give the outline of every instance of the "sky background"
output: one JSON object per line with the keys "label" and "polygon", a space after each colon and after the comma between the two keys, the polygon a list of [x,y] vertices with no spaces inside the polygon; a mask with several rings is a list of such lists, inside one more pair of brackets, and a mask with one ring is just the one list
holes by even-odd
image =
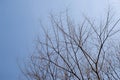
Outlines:
{"label": "sky background", "polygon": [[22,76],[19,68],[17,64],[21,64],[25,62],[24,61],[34,50],[34,45],[37,35],[41,34],[40,21],[41,20],[46,26],[48,23],[49,13],[51,12],[55,14],[59,14],[59,12],[64,11],[67,9],[65,8],[69,9],[69,14],[73,16],[75,18],[73,19],[79,20],[79,16],[83,13],[87,15],[96,18],[93,16],[98,16],[104,13],[107,9],[108,5],[110,5],[114,10],[119,17],[120,15],[120,0],[0,0],[0,80],[19,80]]}

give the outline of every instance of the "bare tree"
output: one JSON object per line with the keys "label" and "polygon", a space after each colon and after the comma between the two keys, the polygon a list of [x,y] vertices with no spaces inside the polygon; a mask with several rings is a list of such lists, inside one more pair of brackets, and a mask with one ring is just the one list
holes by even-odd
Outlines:
{"label": "bare tree", "polygon": [[42,26],[45,34],[44,35],[44,39],[40,38],[40,36],[37,40],[36,51],[37,54],[33,54],[30,59],[31,59],[29,63],[27,65],[24,70],[22,70],[24,74],[28,80],[120,80],[120,46],[117,42],[117,45],[116,42],[115,38],[116,38],[115,34],[118,34],[119,30],[117,26],[120,20],[120,18],[116,19],[111,15],[110,11],[109,10],[104,20],[101,21],[99,25],[96,20],[92,21],[89,17],[84,17],[84,20],[77,27],[73,22],[69,16],[67,14],[66,18],[61,16],[57,18],[52,15],[50,17],[52,26],[51,29],[52,29],[50,33],[50,30],[46,30],[44,26]]}

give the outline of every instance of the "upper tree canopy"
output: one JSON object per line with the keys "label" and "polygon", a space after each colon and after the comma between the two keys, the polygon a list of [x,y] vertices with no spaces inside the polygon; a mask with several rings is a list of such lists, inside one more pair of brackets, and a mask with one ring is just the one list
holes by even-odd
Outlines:
{"label": "upper tree canopy", "polygon": [[44,32],[44,36],[37,39],[36,49],[36,53],[33,54],[30,59],[30,63],[24,64],[27,65],[22,71],[28,80],[119,80],[120,78],[120,56],[119,49],[120,47],[118,42],[116,45],[116,41],[120,39],[119,38],[115,39],[118,35],[115,36],[115,34],[119,34],[119,28],[118,23],[120,22],[120,18],[114,18],[114,17],[109,10],[105,16],[104,14],[104,20],[103,20],[98,23],[98,21],[96,20],[92,20],[89,18],[84,16],[84,20],[79,24],[75,24],[68,15],[64,16],[60,16],[57,19],[54,15],[50,15],[51,22],[52,26],[51,25],[51,30],[46,30],[46,28],[43,24],[42,26]]}

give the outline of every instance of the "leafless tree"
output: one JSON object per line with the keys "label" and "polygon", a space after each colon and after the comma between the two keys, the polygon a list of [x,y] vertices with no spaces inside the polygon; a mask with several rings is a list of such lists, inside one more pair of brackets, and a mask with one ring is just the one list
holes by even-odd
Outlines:
{"label": "leafless tree", "polygon": [[120,21],[120,18],[117,19],[112,16],[110,11],[108,11],[108,12],[103,20],[98,23],[98,21],[94,20],[94,21],[87,17],[84,17],[84,21],[77,25],[71,20],[71,19],[68,15],[64,17],[60,16],[56,18],[55,16],[51,15],[50,16],[52,27],[51,25],[51,30],[49,30],[45,29],[45,26],[42,26],[44,33],[44,37],[40,37],[37,39],[36,52],[36,53],[31,56],[30,61],[30,62],[26,64],[25,68],[22,70],[24,74],[28,80],[120,80],[120,46],[117,42],[116,37],[120,37],[119,36],[115,34],[119,34],[119,26],[117,25]]}

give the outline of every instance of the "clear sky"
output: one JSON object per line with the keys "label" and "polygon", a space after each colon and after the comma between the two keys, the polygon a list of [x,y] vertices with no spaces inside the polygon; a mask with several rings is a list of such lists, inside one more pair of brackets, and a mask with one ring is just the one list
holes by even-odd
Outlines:
{"label": "clear sky", "polygon": [[18,80],[20,76],[20,71],[17,65],[18,61],[22,62],[26,57],[34,51],[34,41],[38,34],[40,34],[40,27],[39,20],[42,20],[44,24],[47,24],[48,22],[47,18],[48,18],[50,12],[52,12],[56,14],[62,11],[66,11],[65,10],[67,7],[69,9],[69,13],[73,15],[75,19],[79,19],[78,16],[82,14],[80,13],[84,13],[88,15],[89,16],[96,16],[101,14],[107,8],[108,4],[112,5],[112,6],[119,15],[120,3],[120,1],[118,0],[0,0],[0,80]]}

